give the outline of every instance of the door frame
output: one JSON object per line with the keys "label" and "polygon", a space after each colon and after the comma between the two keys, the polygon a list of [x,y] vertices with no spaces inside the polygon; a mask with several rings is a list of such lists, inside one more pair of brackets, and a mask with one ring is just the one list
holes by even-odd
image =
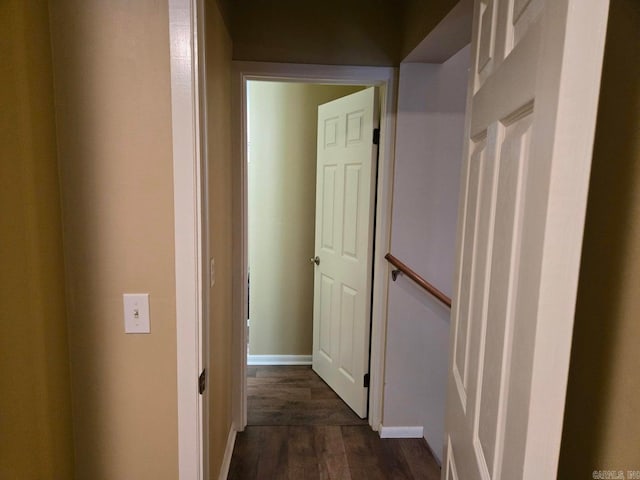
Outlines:
{"label": "door frame", "polygon": [[375,248],[373,270],[374,279],[372,287],[373,294],[371,336],[369,404],[368,421],[373,430],[379,431],[382,423],[384,384],[384,361],[386,338],[388,275],[388,266],[384,257],[390,246],[396,112],[397,68],[388,67],[337,66],[233,61],[232,80],[233,169],[233,246],[233,301],[232,390],[233,419],[236,430],[243,431],[247,424],[247,403],[246,380],[247,358],[247,302],[248,298],[247,281],[248,254],[247,175],[247,125],[246,104],[247,82],[253,80],[312,83],[343,85],[366,85],[378,87],[380,94],[380,134],[376,212],[376,225],[374,235]]}
{"label": "door frame", "polygon": [[208,418],[209,406],[205,396],[200,395],[197,387],[199,374],[208,364],[209,289],[207,280],[208,236],[207,146],[204,35],[204,0],[169,0],[168,17],[169,21],[172,123],[175,267],[176,323],[177,380],[178,478],[203,480],[209,478]]}

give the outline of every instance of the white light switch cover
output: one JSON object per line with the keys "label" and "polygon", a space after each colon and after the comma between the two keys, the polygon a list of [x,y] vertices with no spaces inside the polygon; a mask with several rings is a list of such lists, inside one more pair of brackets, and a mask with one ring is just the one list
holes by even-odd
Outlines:
{"label": "white light switch cover", "polygon": [[124,319],[125,333],[150,333],[149,308],[149,294],[123,294],[124,314]]}

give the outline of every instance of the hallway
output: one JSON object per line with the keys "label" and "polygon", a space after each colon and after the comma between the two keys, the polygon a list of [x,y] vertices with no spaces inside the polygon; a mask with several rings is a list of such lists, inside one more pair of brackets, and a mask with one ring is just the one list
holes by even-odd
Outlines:
{"label": "hallway", "polygon": [[310,368],[305,366],[262,366],[248,368],[248,427],[237,436],[228,479],[274,479],[278,478],[299,479],[416,479],[435,480],[440,478],[440,470],[423,439],[380,439],[365,420],[359,419]]}

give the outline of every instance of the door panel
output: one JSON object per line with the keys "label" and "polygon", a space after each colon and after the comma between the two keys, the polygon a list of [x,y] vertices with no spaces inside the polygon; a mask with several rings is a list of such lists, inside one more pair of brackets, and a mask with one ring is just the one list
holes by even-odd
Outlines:
{"label": "door panel", "polygon": [[339,367],[340,371],[345,377],[348,382],[355,383],[354,373],[355,369],[354,360],[354,353],[351,347],[354,342],[355,319],[357,314],[357,304],[359,300],[357,291],[352,289],[346,285],[342,286],[340,333],[340,358]]}
{"label": "door panel", "polygon": [[373,144],[373,130],[377,125],[377,108],[375,88],[370,88],[320,106],[318,110],[318,133],[316,207],[316,254],[321,262],[315,266],[314,322],[313,368],[345,401],[361,417],[366,417],[367,391],[363,384],[364,376],[368,371],[369,329],[373,235],[374,192],[377,153]]}
{"label": "door panel", "polygon": [[462,478],[466,480],[555,478],[559,451],[589,171],[608,4],[606,0],[476,0],[474,16],[472,76],[469,85],[466,138],[458,238],[458,266],[452,318],[452,329],[443,478]]}
{"label": "door panel", "polygon": [[323,165],[323,169],[322,176],[323,180],[322,193],[322,207],[321,211],[322,225],[322,248],[332,252],[334,248],[334,227],[335,223],[334,204],[336,185],[336,165]]}
{"label": "door panel", "polygon": [[326,275],[322,274],[319,291],[320,312],[318,325],[319,335],[319,352],[325,357],[328,362],[332,362],[332,352],[331,321],[333,314],[332,308],[333,306],[333,291],[334,281]]}
{"label": "door panel", "polygon": [[356,262],[359,261],[358,254],[358,243],[364,239],[358,237],[358,233],[362,226],[359,220],[359,191],[361,187],[361,165],[345,165],[345,172],[344,214],[343,226],[342,249],[342,254],[345,259],[349,258]]}

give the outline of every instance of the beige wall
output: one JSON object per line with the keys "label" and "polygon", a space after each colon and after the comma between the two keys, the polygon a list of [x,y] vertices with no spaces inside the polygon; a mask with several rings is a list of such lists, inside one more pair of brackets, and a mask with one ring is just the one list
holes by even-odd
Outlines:
{"label": "beige wall", "polygon": [[232,226],[232,201],[231,186],[233,182],[231,156],[231,41],[215,3],[208,2],[206,12],[206,61],[208,132],[210,236],[210,251],[216,263],[216,282],[210,293],[211,302],[210,323],[210,409],[210,464],[211,478],[217,478],[221,465],[232,420],[231,392],[232,388],[231,370],[232,294],[232,244],[231,240]]}
{"label": "beige wall", "polygon": [[[456,0],[438,0],[434,1],[416,0],[405,0],[403,3],[405,4],[400,32],[400,59],[404,59],[438,24],[451,10],[460,1]],[[474,0],[459,0],[467,3]]]}
{"label": "beige wall", "polygon": [[[107,480],[177,479],[177,417],[175,295],[168,10],[167,0],[58,0],[50,3],[60,170],[63,196],[63,209],[76,474],[78,479]],[[122,294],[126,292],[150,292],[151,335],[125,335],[123,327]]]}
{"label": "beige wall", "polygon": [[314,251],[317,106],[361,89],[354,87],[253,81],[249,87],[249,150],[248,183],[250,294],[250,335],[249,354],[254,355],[312,355],[313,269],[309,261]]}
{"label": "beige wall", "polygon": [[399,40],[398,31],[402,17],[402,6],[399,1],[342,0],[306,1],[289,0],[274,2],[247,0],[220,1],[229,12],[233,45],[233,60],[356,65],[396,65],[399,60]]}
{"label": "beige wall", "polygon": [[217,0],[230,27],[233,40],[233,59],[240,60],[303,63],[397,66],[456,4],[457,0],[380,0],[373,2],[369,0],[327,0],[320,2],[303,2],[292,0],[272,2],[257,2],[253,0]]}
{"label": "beige wall", "polygon": [[584,241],[560,465],[558,479],[592,478],[592,471],[597,469],[640,470],[640,290],[640,4],[635,0],[612,0],[607,37]]}
{"label": "beige wall", "polygon": [[64,292],[64,276],[60,206],[57,165],[48,9],[47,1],[38,0],[13,0],[0,2],[0,129],[0,284],[0,479],[45,480],[70,479],[73,474],[73,458],[68,353]]}

